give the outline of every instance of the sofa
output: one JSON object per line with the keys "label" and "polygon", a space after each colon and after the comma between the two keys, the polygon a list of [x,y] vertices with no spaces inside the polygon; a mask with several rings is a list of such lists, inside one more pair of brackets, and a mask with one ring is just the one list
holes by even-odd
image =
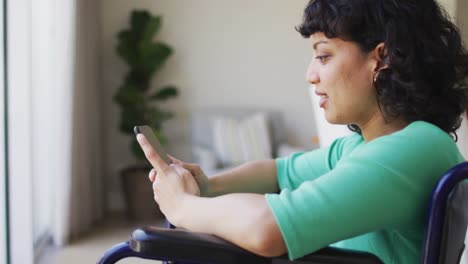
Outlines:
{"label": "sofa", "polygon": [[[274,158],[288,155],[297,151],[304,151],[300,148],[294,147],[287,143],[286,132],[285,126],[283,120],[283,115],[280,111],[250,108],[207,108],[196,110],[192,112],[191,121],[192,153],[193,161],[199,164],[207,176],[213,175],[236,166],[246,161],[257,158]],[[263,155],[258,155],[250,159],[249,157],[231,162],[222,157],[219,145],[230,142],[237,148],[242,142],[236,145],[237,135],[242,133],[242,129],[249,130],[258,130],[260,131],[249,133],[257,136],[256,140],[253,139],[245,144],[247,149],[253,145],[258,145],[260,141],[265,141],[266,137],[268,142],[264,142],[265,149]],[[227,134],[219,135],[219,130],[222,130]],[[227,135],[234,134],[234,138]],[[229,129],[222,126],[230,127]]]}

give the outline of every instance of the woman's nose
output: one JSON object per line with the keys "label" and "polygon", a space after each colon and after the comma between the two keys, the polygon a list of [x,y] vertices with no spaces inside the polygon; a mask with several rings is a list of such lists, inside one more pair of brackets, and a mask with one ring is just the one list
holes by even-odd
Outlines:
{"label": "woman's nose", "polygon": [[314,68],[312,63],[311,63],[308,68],[306,76],[307,82],[310,84],[317,84],[320,80],[318,73]]}

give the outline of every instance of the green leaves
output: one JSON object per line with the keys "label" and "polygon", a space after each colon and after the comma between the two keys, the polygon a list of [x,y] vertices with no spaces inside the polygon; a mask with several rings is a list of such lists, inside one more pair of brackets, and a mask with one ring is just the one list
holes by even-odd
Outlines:
{"label": "green leaves", "polygon": [[146,43],[148,44],[143,44],[139,46],[138,59],[137,57],[138,62],[135,66],[135,70],[140,71],[144,74],[148,75],[152,75],[155,71],[160,69],[164,64],[172,53],[172,49],[165,44],[161,43]]}
{"label": "green leaves", "polygon": [[119,42],[116,49],[117,53],[134,71],[141,72],[142,75],[151,75],[162,66],[172,53],[172,49],[166,44],[158,42],[153,42],[155,36],[160,30],[162,22],[162,18],[159,16],[155,17],[146,11],[133,11],[131,17],[131,25],[130,29],[122,30],[118,35]]}
{"label": "green leaves", "polygon": [[141,28],[142,30],[142,35],[141,42],[144,43],[150,43],[153,39],[153,38],[159,31],[161,27],[162,23],[162,19],[160,16],[156,17],[154,17],[150,16],[146,21],[145,25]]}
{"label": "green leaves", "polygon": [[152,36],[158,32],[161,25],[160,16],[156,17],[152,16],[153,15],[146,10],[135,10],[131,12],[130,22],[131,30],[141,36],[147,29],[148,25],[152,25],[149,27],[154,29],[150,32],[153,32]]}
{"label": "green leaves", "polygon": [[135,47],[134,46],[137,41],[137,36],[132,32],[128,30],[123,30],[125,31],[121,31],[118,35],[118,38],[119,42],[116,49],[118,55],[129,65],[134,65],[137,60],[137,51]]}
{"label": "green leaves", "polygon": [[175,97],[178,95],[178,90],[173,86],[168,86],[161,88],[161,89],[150,96],[150,99],[153,100],[166,100],[170,98]]}
{"label": "green leaves", "polygon": [[129,98],[125,98],[123,99],[119,98],[118,100],[116,97],[116,101],[121,100],[125,100],[118,103],[122,105],[120,116],[121,114],[120,123],[120,129],[123,133],[133,135],[133,127],[136,125],[148,125],[157,130],[161,129],[162,123],[174,117],[174,114],[171,112],[162,110],[155,105],[150,103],[150,101],[146,99],[137,104],[128,103],[132,101],[125,101]]}
{"label": "green leaves", "polygon": [[144,94],[140,92],[139,91],[138,87],[137,87],[130,85],[125,85],[121,87],[120,87],[118,91],[115,95],[114,97],[114,101],[123,107],[127,107],[131,106],[140,105],[144,103],[145,99]]}
{"label": "green leaves", "polygon": [[133,135],[133,127],[136,125],[143,125],[147,124],[147,120],[145,120],[142,109],[132,108],[125,108],[121,110],[120,116],[121,116],[120,120],[121,120],[119,128],[122,133],[130,135]]}
{"label": "green leaves", "polygon": [[[161,16],[154,16],[146,10],[134,10],[131,14],[129,28],[121,30],[117,35],[118,42],[116,48],[117,54],[126,62],[129,67],[129,71],[125,77],[124,82],[119,88],[113,98],[114,102],[120,106],[120,120],[119,129],[124,133],[133,136],[133,127],[136,125],[147,125],[151,126],[163,145],[166,141],[162,131],[162,124],[174,116],[172,112],[161,110],[156,103],[176,97],[179,94],[177,88],[171,85],[163,87],[153,92],[150,85],[155,73],[161,69],[173,52],[172,48],[166,44],[155,40],[155,35],[160,31],[162,24],[162,20]],[[145,159],[144,155],[135,139],[133,138],[130,148],[137,159]]]}

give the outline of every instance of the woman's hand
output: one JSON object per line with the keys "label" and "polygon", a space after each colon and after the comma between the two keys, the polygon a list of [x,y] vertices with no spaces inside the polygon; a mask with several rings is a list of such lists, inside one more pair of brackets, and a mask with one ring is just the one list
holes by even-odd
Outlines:
{"label": "woman's hand", "polygon": [[[186,163],[173,157],[169,155],[169,157],[174,165],[177,165],[181,167],[190,172],[193,176],[198,185],[200,192],[200,196],[207,196],[209,187],[209,182],[208,178],[205,174],[201,169],[199,165],[194,163]],[[149,174],[149,178],[151,182],[155,181],[157,175],[157,171],[154,169],[152,169]]]}
{"label": "woman's hand", "polygon": [[169,155],[169,157],[173,163],[181,166],[192,174],[199,187],[201,196],[207,196],[209,189],[209,180],[198,164],[192,163],[186,163],[175,158]]}
{"label": "woman's hand", "polygon": [[150,178],[153,178],[153,182],[154,200],[158,203],[161,210],[171,223],[176,224],[179,218],[178,209],[186,196],[191,195],[200,196],[200,189],[194,177],[189,171],[179,164],[173,164],[169,165],[165,163],[155,150],[151,146],[143,135],[137,135],[137,139],[144,152],[146,157],[154,168],[150,173]]}

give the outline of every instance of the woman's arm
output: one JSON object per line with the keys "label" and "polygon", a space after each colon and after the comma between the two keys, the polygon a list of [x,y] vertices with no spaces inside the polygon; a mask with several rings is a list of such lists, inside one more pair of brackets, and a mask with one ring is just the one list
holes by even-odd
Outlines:
{"label": "woman's arm", "polygon": [[[230,194],[212,198],[199,197],[200,191],[197,179],[191,172],[176,162],[170,165],[166,164],[148,142],[143,135],[139,134],[137,138],[149,162],[153,165],[155,172],[152,177],[154,197],[164,215],[169,221],[177,226],[191,230],[216,235],[252,252],[265,256],[276,256],[286,253],[286,247],[280,231],[264,195],[256,194]],[[258,172],[252,166],[245,166],[239,171]],[[261,166],[260,172],[272,170],[270,161],[266,166]],[[235,173],[219,177],[227,178],[235,176]],[[228,180],[224,183],[234,184],[232,180]],[[246,178],[241,177],[246,182],[253,182]],[[257,189],[268,189],[263,186]],[[268,174],[267,178],[272,176]],[[233,190],[239,187],[234,187]]]}
{"label": "woman's arm", "polygon": [[[181,166],[192,174],[200,188],[201,196],[208,197],[212,197],[232,193],[253,193],[262,194],[279,192],[279,187],[277,177],[276,161],[272,159],[264,160],[251,161],[230,170],[218,174],[211,177],[207,177],[199,166],[198,164],[186,163],[175,158],[171,157],[172,162]],[[151,181],[154,181],[154,176],[150,175]]]}
{"label": "woman's arm", "polygon": [[212,234],[227,240],[247,250],[260,255],[268,257],[278,256],[287,253],[286,246],[281,233],[273,215],[267,203],[264,195],[254,194],[230,194],[211,198],[199,197],[187,194],[185,194],[181,197],[179,206],[168,212],[169,218],[174,219],[175,225],[192,231]]}
{"label": "woman's arm", "polygon": [[261,194],[278,192],[279,190],[275,160],[272,159],[268,160],[261,160],[249,162],[232,169],[209,178],[209,184],[207,196],[212,197],[232,193],[254,193]]}

